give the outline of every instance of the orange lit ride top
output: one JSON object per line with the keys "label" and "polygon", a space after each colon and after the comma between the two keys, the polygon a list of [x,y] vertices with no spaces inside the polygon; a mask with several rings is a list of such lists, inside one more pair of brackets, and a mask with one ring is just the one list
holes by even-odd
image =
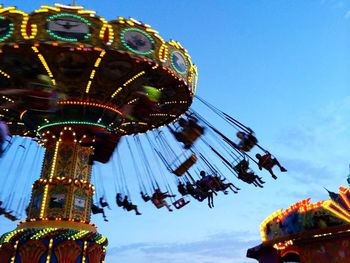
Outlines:
{"label": "orange lit ride top", "polygon": [[[145,132],[173,122],[189,109],[195,92],[197,79],[197,70],[186,50],[177,42],[163,40],[156,30],[134,19],[119,18],[110,22],[79,6],[58,5],[52,6],[44,6],[30,14],[18,10],[14,7],[0,8],[0,119],[7,123],[13,135],[32,137],[45,147],[46,151],[40,179],[34,183],[31,199],[27,212],[29,218],[20,224],[15,231],[5,234],[0,240],[0,262],[84,262],[97,263],[103,260],[107,241],[97,233],[94,225],[90,224],[91,203],[94,187],[90,184],[91,164],[90,160],[96,147],[96,142],[109,142],[104,146],[106,153],[101,158],[102,162],[107,161],[121,136]],[[151,91],[158,93],[156,101],[144,101]],[[46,76],[50,84],[38,83],[38,77]],[[46,99],[38,87],[48,90]],[[28,253],[32,247],[35,253]]]}
{"label": "orange lit ride top", "polygon": [[349,241],[350,219],[350,188],[341,186],[338,194],[330,192],[331,199],[314,203],[310,203],[310,198],[303,200],[292,205],[288,208],[284,210],[280,209],[269,216],[261,223],[260,227],[262,240],[262,244],[248,250],[247,256],[259,260],[259,262],[270,262],[268,263],[293,261],[298,262],[319,262],[319,258],[326,260],[320,262],[348,262],[348,257],[342,258],[343,249],[347,249]]}
{"label": "orange lit ride top", "polygon": [[334,222],[330,225],[348,225],[350,222],[350,189],[346,187],[340,187],[339,196],[339,200],[327,200],[314,203],[310,203],[310,198],[305,199],[294,204],[285,210],[281,209],[270,215],[262,222],[260,226],[262,241],[276,244],[280,241],[285,241],[289,239],[293,239],[293,235],[299,235],[303,232],[306,236],[308,231],[317,230],[328,227],[327,222],[319,219],[332,217]]}

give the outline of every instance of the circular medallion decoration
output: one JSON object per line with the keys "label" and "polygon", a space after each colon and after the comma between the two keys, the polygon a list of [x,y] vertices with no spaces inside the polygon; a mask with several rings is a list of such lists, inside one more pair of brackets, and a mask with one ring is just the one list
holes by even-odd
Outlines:
{"label": "circular medallion decoration", "polygon": [[9,38],[12,35],[14,31],[14,24],[9,20],[4,17],[0,16],[0,42],[2,42]]}
{"label": "circular medallion decoration", "polygon": [[47,31],[51,36],[55,38],[63,41],[74,42],[84,40],[91,36],[90,28],[92,24],[86,19],[77,15],[66,13],[61,13],[63,14],[58,14],[50,16],[47,20]]}
{"label": "circular medallion decoration", "polygon": [[171,64],[174,69],[179,73],[182,74],[186,74],[188,70],[187,66],[187,62],[185,57],[182,53],[178,51],[175,51],[171,53]]}
{"label": "circular medallion decoration", "polygon": [[138,54],[145,55],[150,54],[154,52],[154,46],[155,42],[153,38],[149,34],[142,30],[135,28],[129,28],[122,30],[120,34],[121,41],[126,48],[131,51]]}

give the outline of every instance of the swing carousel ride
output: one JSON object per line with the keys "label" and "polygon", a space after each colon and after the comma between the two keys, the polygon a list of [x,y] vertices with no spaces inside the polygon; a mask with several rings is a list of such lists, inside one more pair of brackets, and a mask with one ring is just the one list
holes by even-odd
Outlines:
{"label": "swing carousel ride", "polygon": [[[0,262],[84,262],[95,263],[104,261],[107,239],[96,231],[96,226],[90,222],[91,214],[101,214],[108,221],[103,209],[112,207],[104,190],[103,181],[107,178],[98,171],[101,164],[111,167],[116,191],[115,202],[122,209],[141,215],[138,206],[132,202],[128,184],[138,184],[141,198],[157,208],[165,207],[171,212],[187,205],[192,200],[207,201],[210,208],[214,207],[213,198],[219,194],[237,193],[240,189],[231,182],[229,178],[237,179],[257,187],[263,187],[264,181],[250,168],[251,164],[270,173],[276,179],[272,168],[277,165],[282,172],[286,171],[270,153],[258,144],[257,138],[252,130],[195,94],[197,81],[197,69],[180,43],[172,40],[167,42],[151,27],[132,18],[109,21],[80,6],[57,5],[43,6],[29,15],[13,7],[0,7],[0,167],[7,172],[0,190],[0,215],[14,221],[22,219],[25,210],[26,219],[19,222],[15,230],[5,234],[0,239]],[[190,106],[195,98],[232,129],[232,134],[226,135]],[[41,169],[39,180],[37,175],[30,194],[28,187],[32,178]],[[131,161],[133,168],[124,168],[126,158]]]}

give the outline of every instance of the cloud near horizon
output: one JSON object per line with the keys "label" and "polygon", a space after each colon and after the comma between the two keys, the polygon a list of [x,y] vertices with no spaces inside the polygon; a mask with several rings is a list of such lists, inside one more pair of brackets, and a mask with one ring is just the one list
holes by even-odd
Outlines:
{"label": "cloud near horizon", "polygon": [[[250,233],[246,232],[232,232],[230,233],[219,233],[208,236],[200,240],[184,243],[135,243],[112,248],[107,251],[106,263],[117,261],[121,262],[136,263],[159,263],[165,262],[170,263],[226,263],[230,262],[243,263],[255,262],[246,258],[246,250],[251,247],[258,245],[261,241]],[[183,260],[187,258],[187,262]]]}

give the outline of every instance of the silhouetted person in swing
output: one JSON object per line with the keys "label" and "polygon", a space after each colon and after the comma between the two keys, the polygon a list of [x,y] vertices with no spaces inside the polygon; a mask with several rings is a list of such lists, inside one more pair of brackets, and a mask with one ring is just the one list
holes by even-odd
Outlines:
{"label": "silhouetted person in swing", "polygon": [[143,193],[143,191],[140,192],[142,199],[145,201],[143,202],[147,202],[152,199],[151,198],[148,194]]}
{"label": "silhouetted person in swing", "polygon": [[104,209],[97,206],[98,205],[92,204],[91,209],[91,210],[93,214],[97,214],[101,213],[103,216],[105,222],[109,222],[108,221],[104,212]]}
{"label": "silhouetted person in swing", "polygon": [[215,186],[214,177],[211,175],[207,175],[205,171],[201,170],[200,173],[201,179],[196,182],[196,184],[202,191],[207,192],[211,190],[215,195],[217,195],[215,191],[216,191]]}
{"label": "silhouetted person in swing", "polygon": [[188,194],[190,193],[186,190],[186,186],[183,182],[179,181],[178,186],[177,184],[178,192],[183,196]]}
{"label": "silhouetted person in swing", "polygon": [[190,183],[192,182],[187,181],[189,182],[186,182],[185,186],[186,192],[192,196],[193,197],[197,199],[196,196],[198,195],[197,191],[198,192],[194,185],[192,184]]}
{"label": "silhouetted person in swing", "polygon": [[118,207],[123,207],[123,199],[121,193],[117,193],[116,196],[116,203]]}
{"label": "silhouetted person in swing", "polygon": [[258,165],[260,170],[265,169],[270,173],[273,179],[277,179],[277,176],[273,173],[272,168],[276,165],[279,167],[281,172],[285,172],[287,171],[284,167],[280,165],[279,161],[275,158],[268,152],[265,152],[267,153],[262,156],[260,154],[256,154],[256,158],[258,159]]}
{"label": "silhouetted person in swing", "polygon": [[198,124],[198,120],[194,117],[189,115],[188,120],[183,119],[185,118],[180,118],[177,123],[180,127],[180,131],[175,131],[172,127],[168,126],[171,132],[174,136],[176,140],[183,143],[185,149],[190,149],[197,138],[204,134],[204,128]]}
{"label": "silhouetted person in swing", "polygon": [[7,210],[3,207],[2,206],[3,202],[1,200],[0,202],[0,215],[4,215],[4,217],[12,221],[15,221],[19,219],[11,213],[14,211],[5,211]]}
{"label": "silhouetted person in swing", "polygon": [[133,203],[128,200],[128,196],[126,195],[125,195],[123,200],[122,203],[123,208],[127,210],[128,211],[134,210],[136,214],[137,215],[141,215],[141,214],[138,210],[137,205],[131,204]]}
{"label": "silhouetted person in swing", "polygon": [[223,191],[226,196],[228,193],[227,188],[231,189],[236,195],[240,189],[241,188],[236,187],[233,183],[225,183],[226,179],[227,178],[220,178],[222,177],[215,175],[217,176],[213,176],[212,181],[213,190],[216,191]]}
{"label": "silhouetted person in swing", "polygon": [[234,168],[238,175],[238,178],[245,182],[249,184],[253,184],[254,186],[263,187],[262,184],[266,183],[259,177],[260,176],[255,175],[254,171],[252,171],[249,167],[249,162],[246,160],[244,159],[238,163]]}
{"label": "silhouetted person in swing", "polygon": [[174,211],[169,207],[171,207],[167,202],[165,199],[165,198],[170,197],[174,197],[177,195],[171,195],[167,193],[169,192],[161,192],[159,188],[157,188],[151,198],[152,202],[159,208],[162,206],[166,206],[169,212],[170,212]]}
{"label": "silhouetted person in swing", "polygon": [[203,171],[200,171],[201,180],[200,178],[200,180],[201,182],[207,184],[205,185],[210,185],[212,181],[213,177],[211,175],[207,175],[205,171],[201,170]]}
{"label": "silhouetted person in swing", "polygon": [[111,210],[111,209],[107,201],[104,200],[104,197],[100,197],[99,202],[102,208],[107,207]]}
{"label": "silhouetted person in swing", "polygon": [[180,118],[177,123],[182,129],[179,130],[181,131],[177,131],[172,128],[169,126],[168,126],[171,132],[174,136],[177,141],[184,143],[185,148],[190,148],[192,144],[188,142],[184,133],[185,126],[186,128],[187,126],[187,121],[185,119],[181,118]]}
{"label": "silhouetted person in swing", "polygon": [[236,135],[240,140],[237,146],[239,150],[247,152],[249,152],[257,143],[258,142],[253,131],[249,128],[246,129],[248,129],[248,133],[246,132],[240,131],[236,133]]}

